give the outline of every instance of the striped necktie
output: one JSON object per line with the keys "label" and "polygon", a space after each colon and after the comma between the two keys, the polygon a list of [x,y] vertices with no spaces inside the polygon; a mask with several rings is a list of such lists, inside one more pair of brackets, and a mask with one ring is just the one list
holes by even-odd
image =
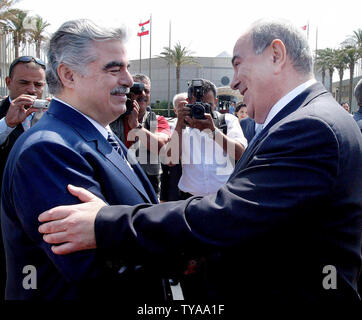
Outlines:
{"label": "striped necktie", "polygon": [[108,131],[108,135],[107,140],[115,150],[127,164],[132,171],[134,170],[126,158],[122,149],[120,145],[114,136],[114,134],[113,133]]}

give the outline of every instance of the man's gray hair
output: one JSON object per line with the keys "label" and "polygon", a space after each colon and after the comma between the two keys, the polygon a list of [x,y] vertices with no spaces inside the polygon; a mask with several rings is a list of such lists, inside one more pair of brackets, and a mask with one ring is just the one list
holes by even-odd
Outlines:
{"label": "man's gray hair", "polygon": [[266,20],[259,20],[254,23],[251,28],[251,37],[255,54],[259,55],[271,44],[273,40],[278,39],[284,43],[288,55],[295,69],[302,74],[309,74],[313,73],[313,61],[311,52],[307,41],[301,30],[288,21],[282,20]]}
{"label": "man's gray hair", "polygon": [[357,102],[357,105],[361,107],[362,105],[362,79],[360,79],[356,86],[354,90],[354,94]]}
{"label": "man's gray hair", "polygon": [[46,77],[50,93],[55,94],[59,92],[63,86],[56,70],[60,64],[64,64],[73,70],[83,75],[86,74],[86,65],[98,59],[92,43],[110,40],[114,40],[125,41],[126,35],[124,30],[120,29],[105,29],[98,26],[91,21],[84,19],[67,21],[54,33],[49,41],[48,48],[48,61]]}
{"label": "man's gray hair", "polygon": [[187,92],[183,92],[181,93],[177,93],[173,98],[173,106],[175,107],[176,100],[180,98],[187,99]]}

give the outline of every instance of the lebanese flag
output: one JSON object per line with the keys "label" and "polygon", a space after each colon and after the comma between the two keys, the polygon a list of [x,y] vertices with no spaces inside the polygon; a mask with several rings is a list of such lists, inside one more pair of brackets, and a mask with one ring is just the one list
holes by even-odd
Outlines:
{"label": "lebanese flag", "polygon": [[137,36],[141,37],[142,36],[148,35],[149,34],[149,30],[146,30],[145,25],[146,25],[150,23],[150,18],[149,20],[145,21],[147,22],[139,23],[140,28],[141,26],[140,32],[137,33]]}

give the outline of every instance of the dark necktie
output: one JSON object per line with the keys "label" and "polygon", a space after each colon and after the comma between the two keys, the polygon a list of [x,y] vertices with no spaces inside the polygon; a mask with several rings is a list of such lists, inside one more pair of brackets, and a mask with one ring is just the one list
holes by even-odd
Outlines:
{"label": "dark necktie", "polygon": [[133,169],[130,164],[127,160],[122,149],[120,145],[114,136],[113,133],[108,131],[108,135],[107,140],[111,145],[117,152],[119,155],[120,153],[121,158],[125,161],[132,171],[133,171]]}

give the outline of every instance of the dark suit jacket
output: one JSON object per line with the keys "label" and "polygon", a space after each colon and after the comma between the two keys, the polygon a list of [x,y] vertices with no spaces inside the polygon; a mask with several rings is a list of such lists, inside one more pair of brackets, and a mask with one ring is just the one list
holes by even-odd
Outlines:
{"label": "dark suit jacket", "polygon": [[[12,131],[3,144],[0,145],[0,193],[1,191],[1,187],[5,165],[8,158],[10,152],[14,144],[18,138],[24,131],[22,124],[18,124],[16,128]],[[5,290],[6,273],[5,268],[5,257],[2,238],[0,234],[0,300],[4,300]],[[10,104],[9,97],[8,97],[1,101],[0,106],[0,119],[4,118],[8,111]]]}
{"label": "dark suit jacket", "polygon": [[[259,303],[265,302],[286,304],[298,301],[302,303],[328,301],[352,301],[357,299],[356,280],[361,267],[361,239],[362,141],[360,131],[354,120],[345,112],[321,84],[317,83],[305,90],[280,111],[246,150],[226,184],[216,194],[153,206],[134,208],[119,206],[102,208],[97,216],[95,226],[98,247],[118,246],[124,253],[141,255],[143,251],[134,249],[140,245],[148,252],[165,259],[173,259],[210,252],[207,283],[208,298],[222,301],[233,299],[239,302],[240,310],[250,302]],[[322,282],[331,272],[323,273],[329,264],[337,269],[337,290],[326,290]]]}
{"label": "dark suit jacket", "polygon": [[[16,126],[16,127],[10,134],[2,145],[0,145],[0,189],[4,170],[7,159],[12,148],[16,141],[19,137],[24,131],[24,129],[21,123]],[[0,105],[0,119],[6,116],[7,113],[10,105],[9,97],[8,97],[2,101]]]}
{"label": "dark suit jacket", "polygon": [[[135,175],[119,155],[93,125],[79,113],[59,102],[53,100],[48,111],[39,122],[20,137],[11,151],[5,171],[3,185],[1,218],[8,273],[6,292],[6,299],[77,299],[88,298],[95,299],[118,298],[123,295],[130,297],[132,293],[125,283],[117,283],[118,279],[117,272],[119,268],[116,258],[104,251],[90,250],[65,256],[54,255],[38,231],[39,223],[37,218],[40,213],[55,206],[80,202],[68,193],[66,187],[69,183],[85,187],[110,204],[121,204],[134,205],[144,203],[156,203],[157,199],[152,187],[138,164],[133,165]],[[22,271],[26,265],[33,265],[37,271],[37,290],[25,290],[22,284],[25,276]],[[126,147],[121,143],[124,152]],[[117,269],[110,268],[115,265]]]}
{"label": "dark suit jacket", "polygon": [[248,117],[240,120],[240,125],[242,129],[244,135],[248,142],[249,144],[255,134],[255,123],[254,119]]}

